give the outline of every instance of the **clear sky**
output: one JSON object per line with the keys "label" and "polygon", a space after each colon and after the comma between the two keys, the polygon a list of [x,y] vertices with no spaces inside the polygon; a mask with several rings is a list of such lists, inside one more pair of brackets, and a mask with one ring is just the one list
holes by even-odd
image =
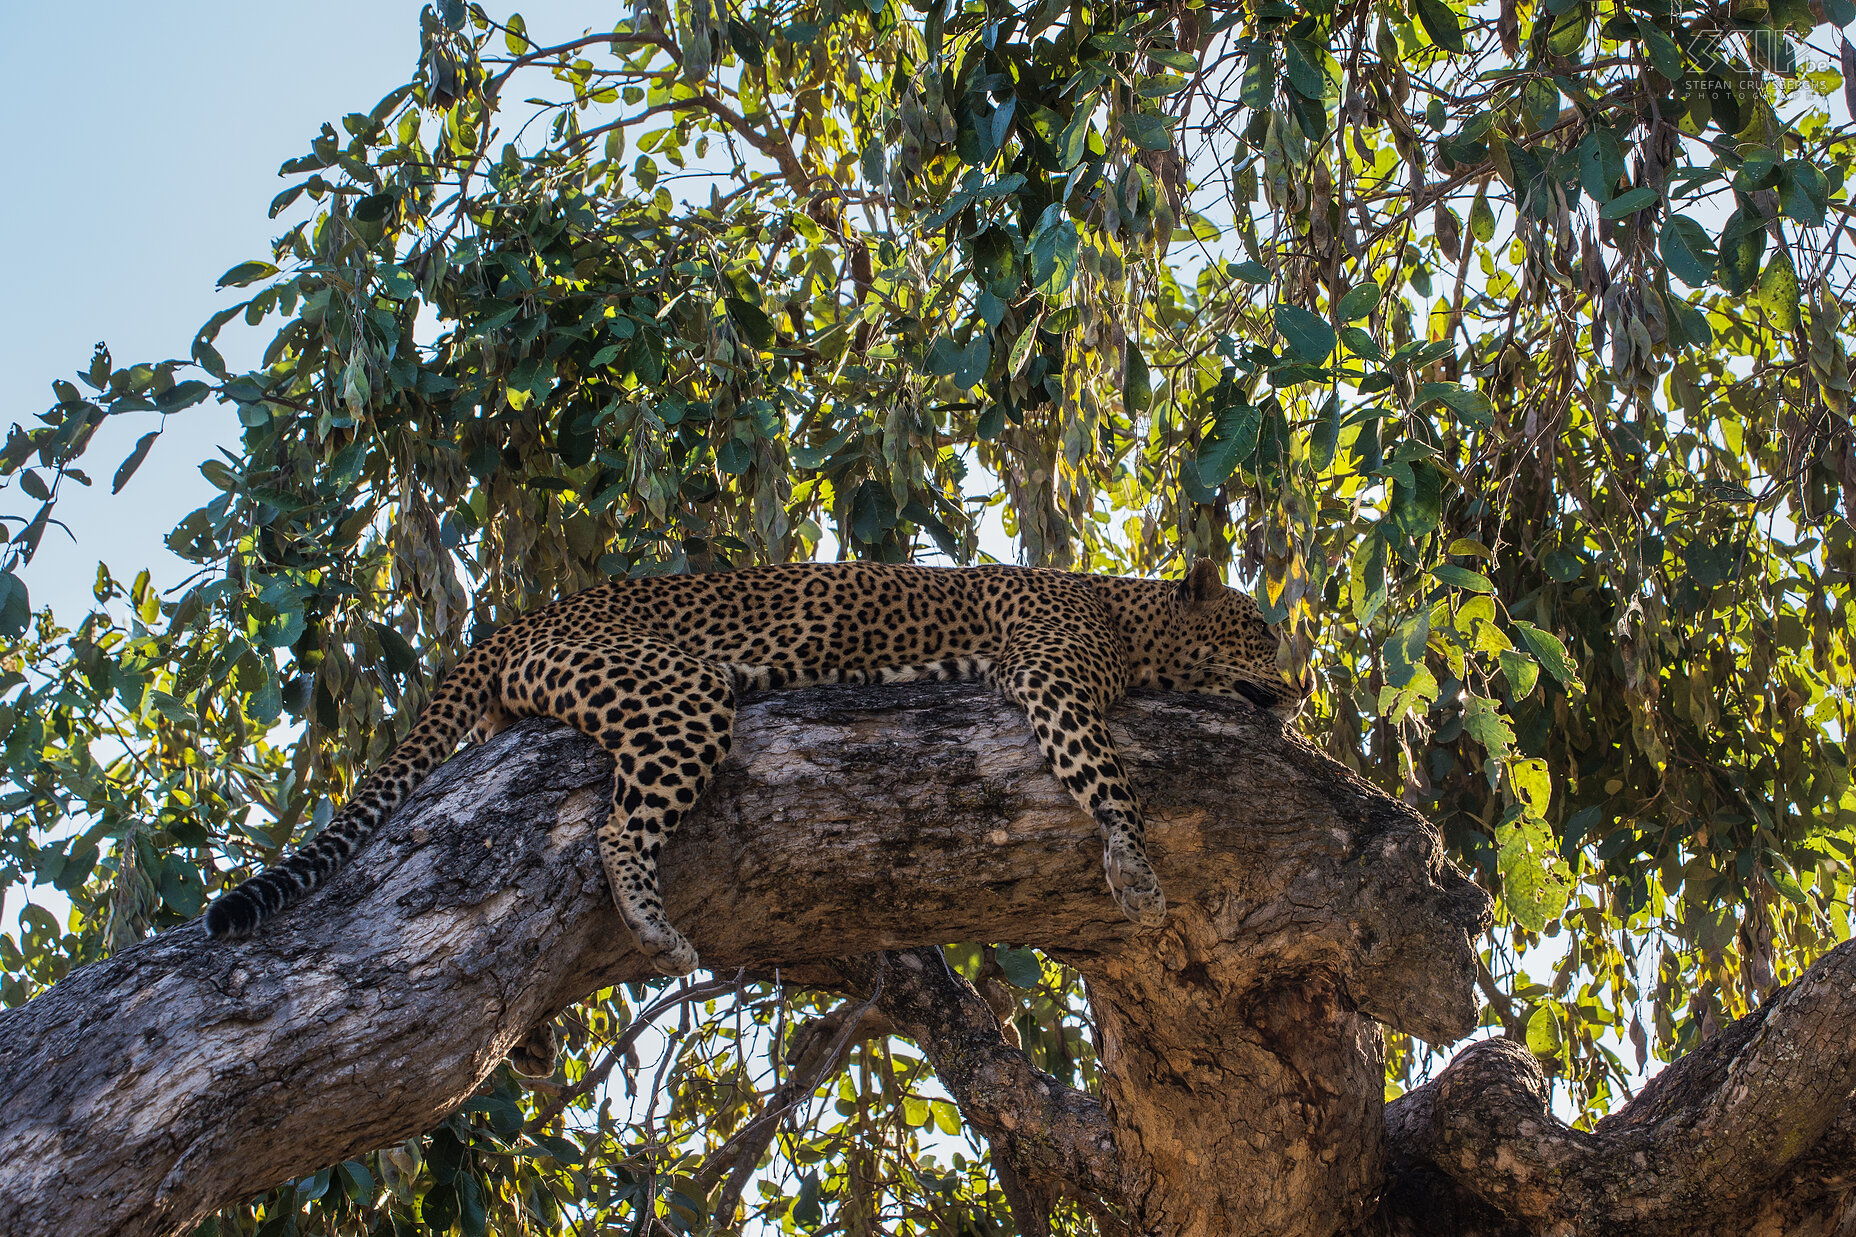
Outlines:
{"label": "clear sky", "polygon": [[[299,215],[267,219],[281,163],[304,152],[323,122],[366,109],[413,73],[419,52],[419,5],[411,0],[323,0],[313,5],[196,0],[155,5],[117,0],[31,5],[12,0],[0,57],[0,141],[15,168],[0,203],[0,397],[7,423],[28,422],[54,402],[49,383],[86,366],[95,343],[107,341],[116,364],[187,356],[197,327],[236,296],[214,290],[218,276],[245,259],[268,256],[270,241]],[[50,530],[26,576],[35,608],[49,603],[67,624],[87,611],[99,559],[125,580],[146,566],[163,587],[178,583],[189,569],[161,541],[180,518],[215,495],[197,466],[238,434],[232,413],[209,402],[176,415],[124,493],[111,499],[107,491],[118,462],[158,420],[154,414],[132,414],[107,423],[81,464],[96,484],[62,490],[56,512],[76,538]],[[573,33],[629,10],[628,5],[550,0],[522,6],[537,37]],[[270,334],[234,322],[222,331],[220,347],[233,370],[254,366]],[[22,899],[16,887],[0,898],[0,930],[11,929]],[[35,504],[13,488],[0,497],[0,510],[30,514]],[[61,905],[53,890],[40,890],[36,899]]]}
{"label": "clear sky", "polygon": [[[117,364],[187,356],[198,325],[235,297],[214,291],[217,276],[247,258],[262,257],[287,221],[266,218],[281,162],[305,152],[321,124],[370,107],[417,67],[420,5],[409,0],[322,0],[312,5],[192,0],[155,4],[111,0],[33,5],[8,3],[0,73],[0,137],[14,170],[0,199],[0,397],[8,423],[29,421],[53,402],[49,383],[87,365],[95,342],[106,341]],[[146,565],[165,586],[179,581],[184,567],[161,542],[177,520],[215,494],[196,470],[217,444],[235,441],[236,419],[210,403],[178,413],[122,496],[108,498],[109,479],[136,439],[158,423],[154,413],[121,417],[101,431],[83,464],[96,486],[62,491],[56,515],[69,523],[77,543],[52,530],[26,575],[35,608],[49,602],[67,622],[85,612],[99,558],[125,579]],[[537,37],[574,34],[629,12],[629,4],[551,1],[520,5]],[[235,322],[222,333],[220,348],[234,370],[254,364],[269,336]],[[10,490],[0,508],[30,514],[32,502]],[[516,7],[492,4],[499,17]]]}

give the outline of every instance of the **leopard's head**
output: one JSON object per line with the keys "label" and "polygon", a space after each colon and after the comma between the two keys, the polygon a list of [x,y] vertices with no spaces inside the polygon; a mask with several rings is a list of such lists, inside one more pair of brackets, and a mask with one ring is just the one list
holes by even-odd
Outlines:
{"label": "leopard's head", "polygon": [[1173,601],[1178,630],[1176,670],[1189,685],[1195,681],[1206,690],[1239,695],[1287,720],[1298,714],[1312,690],[1312,678],[1303,670],[1297,679],[1283,669],[1294,662],[1277,631],[1265,620],[1257,603],[1245,592],[1225,586],[1213,561],[1200,559],[1176,585]]}

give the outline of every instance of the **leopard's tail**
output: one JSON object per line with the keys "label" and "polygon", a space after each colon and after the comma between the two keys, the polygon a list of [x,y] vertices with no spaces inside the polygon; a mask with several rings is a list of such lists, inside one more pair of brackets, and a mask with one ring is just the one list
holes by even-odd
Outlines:
{"label": "leopard's tail", "polygon": [[494,638],[471,649],[439,686],[409,736],[363,779],[350,800],[320,833],[288,857],[214,900],[206,915],[207,932],[215,939],[238,939],[248,936],[259,924],[326,883],[341,868],[376,829],[455,748],[460,738],[490,707],[502,654]]}

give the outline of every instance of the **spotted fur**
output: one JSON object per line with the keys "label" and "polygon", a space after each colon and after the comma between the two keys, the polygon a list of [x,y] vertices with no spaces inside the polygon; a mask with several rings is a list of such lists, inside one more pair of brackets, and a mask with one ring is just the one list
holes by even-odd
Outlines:
{"label": "spotted fur", "polygon": [[600,853],[618,909],[645,952],[664,974],[686,974],[698,964],[695,950],[664,916],[657,877],[658,855],[730,751],[736,707],[743,693],[826,683],[884,683],[926,679],[985,680],[1024,708],[1052,771],[1101,828],[1108,885],[1126,914],[1147,927],[1165,922],[1165,899],[1144,851],[1141,813],[1103,718],[1129,686],[1235,695],[1288,716],[1307,693],[1277,672],[1277,638],[1249,596],[1223,586],[1212,563],[1201,562],[1181,581],[1154,581],[1005,566],[934,568],[857,563],[781,565],[721,574],[614,580],[515,620],[471,649],[439,688],[407,739],[367,778],[329,826],[295,854],[214,901],[206,920],[213,937],[237,938],[327,880],[470,730],[485,738],[521,716],[552,716],[590,735],[612,754],[616,765],[611,815],[597,833]]}

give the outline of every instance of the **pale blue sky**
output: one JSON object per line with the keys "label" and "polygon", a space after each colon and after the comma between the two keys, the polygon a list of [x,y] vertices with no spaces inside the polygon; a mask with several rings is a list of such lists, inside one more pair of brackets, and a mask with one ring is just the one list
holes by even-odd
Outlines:
{"label": "pale blue sky", "polygon": [[[91,3],[9,4],[0,70],[0,142],[10,157],[12,189],[0,195],[0,397],[7,423],[28,420],[53,403],[49,383],[87,365],[94,343],[106,340],[117,363],[187,356],[197,326],[233,297],[214,292],[217,276],[244,259],[264,256],[282,224],[266,218],[280,163],[304,152],[321,124],[371,105],[412,73],[419,53],[418,4],[408,0],[320,0],[314,5],[206,0],[160,4],[97,0]],[[50,602],[67,622],[85,612],[99,558],[125,579],[147,565],[164,585],[178,582],[183,568],[160,540],[179,518],[214,494],[196,469],[217,444],[235,441],[236,420],[218,407],[204,404],[177,415],[123,495],[108,498],[109,479],[136,439],[157,424],[153,414],[134,414],[100,432],[83,465],[96,486],[63,490],[56,514],[71,526],[77,544],[52,530],[26,574],[35,607]],[[520,5],[538,38],[611,23],[629,4],[548,2]],[[268,335],[237,324],[226,327],[220,347],[234,369],[254,364]],[[0,499],[8,511],[30,512],[31,502],[13,490]],[[490,5],[499,18],[518,6]]]}

